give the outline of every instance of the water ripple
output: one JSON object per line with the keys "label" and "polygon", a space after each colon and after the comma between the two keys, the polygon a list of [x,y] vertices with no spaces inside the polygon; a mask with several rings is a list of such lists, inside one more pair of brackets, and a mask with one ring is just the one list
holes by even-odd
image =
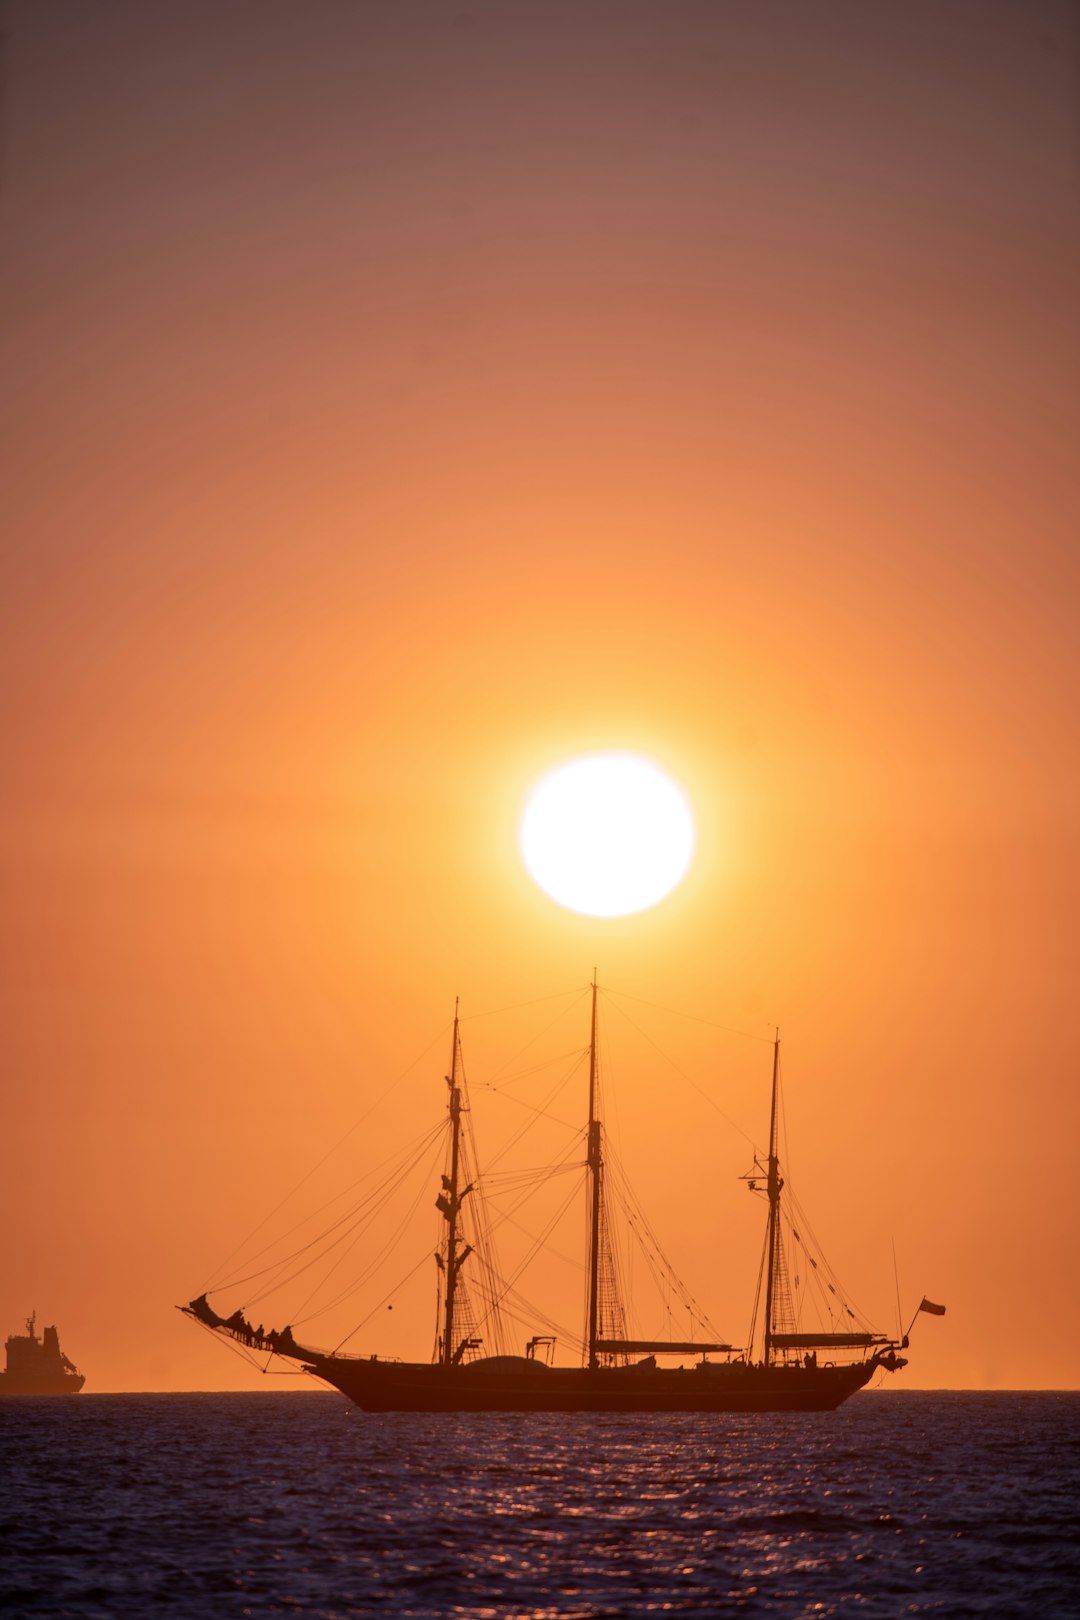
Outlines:
{"label": "water ripple", "polygon": [[891,1392],[858,1396],[836,1414],[789,1416],[367,1416],[330,1394],[94,1397],[0,1402],[6,1480],[0,1512],[0,1607],[14,1615],[139,1620],[148,1617],[310,1616],[328,1620],[378,1613],[411,1620],[592,1620],[659,1615],[862,1616],[875,1620],[907,1615],[1074,1620],[1080,1603],[1080,1395],[920,1395]]}

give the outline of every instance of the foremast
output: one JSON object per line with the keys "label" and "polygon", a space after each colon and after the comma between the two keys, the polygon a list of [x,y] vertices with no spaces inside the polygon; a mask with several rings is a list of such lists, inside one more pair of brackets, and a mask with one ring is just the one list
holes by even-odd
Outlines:
{"label": "foremast", "polygon": [[472,1191],[471,1184],[460,1189],[462,1091],[460,1083],[460,1048],[459,1003],[456,999],[453,1029],[450,1074],[445,1078],[449,1089],[450,1151],[450,1173],[442,1177],[443,1190],[435,1203],[447,1222],[445,1269],[445,1294],[443,1327],[438,1359],[446,1368],[455,1365],[460,1359],[464,1346],[457,1346],[455,1338],[455,1308],[459,1271],[472,1251],[470,1244],[459,1247],[459,1219],[464,1198]]}

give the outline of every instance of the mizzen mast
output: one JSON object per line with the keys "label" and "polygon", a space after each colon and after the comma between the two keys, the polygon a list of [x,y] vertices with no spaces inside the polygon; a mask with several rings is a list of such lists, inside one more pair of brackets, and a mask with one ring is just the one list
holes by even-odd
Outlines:
{"label": "mizzen mast", "polygon": [[783,1181],[779,1174],[778,1141],[779,1034],[777,1030],[774,1041],[767,1188],[769,1207],[767,1242],[767,1261],[764,1348],[764,1363],[767,1367],[772,1361],[773,1338],[773,1306],[780,1240],[780,1197]]}

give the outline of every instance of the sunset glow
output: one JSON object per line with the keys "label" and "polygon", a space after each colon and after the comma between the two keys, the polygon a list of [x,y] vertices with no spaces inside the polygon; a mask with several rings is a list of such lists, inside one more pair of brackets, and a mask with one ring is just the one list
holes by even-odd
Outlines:
{"label": "sunset glow", "polygon": [[[0,805],[0,1176],[8,1217],[0,1330],[10,1335],[36,1310],[99,1393],[279,1386],[175,1312],[294,1186],[302,1217],[444,1119],[455,996],[484,1176],[587,1157],[586,1010],[545,1034],[557,997],[601,984],[599,1079],[627,1175],[693,1295],[739,1346],[760,1267],[760,1206],[740,1179],[766,1136],[777,1024],[799,1197],[870,1320],[891,1332],[925,1294],[950,1306],[945,1323],[920,1320],[904,1389],[1066,1389],[1080,1384],[1080,1293],[1066,1284],[1080,1239],[1080,1023],[1074,1015],[1080,894],[1080,568],[1075,15],[1063,0],[926,6],[761,0],[547,4],[8,0],[4,10],[0,401],[6,457],[0,603],[4,790]],[[360,1233],[310,1342],[409,1360],[432,1344],[438,1167],[415,1203]],[[521,1286],[546,1317],[580,1331],[583,1198]],[[507,1194],[498,1240],[508,1257],[547,1229]],[[278,1313],[238,1295],[255,1326],[301,1319],[300,1283]],[[668,1334],[644,1309],[633,1333]]]}
{"label": "sunset glow", "polygon": [[538,885],[563,907],[594,916],[617,917],[645,910],[666,896],[685,876],[694,852],[694,825],[689,803],[674,782],[648,760],[630,754],[607,754],[572,761],[547,775],[531,794],[521,826],[521,848],[526,865]]}

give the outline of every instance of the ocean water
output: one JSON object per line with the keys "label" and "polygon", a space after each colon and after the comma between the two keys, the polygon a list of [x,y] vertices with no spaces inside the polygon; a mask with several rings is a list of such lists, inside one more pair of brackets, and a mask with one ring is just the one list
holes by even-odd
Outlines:
{"label": "ocean water", "polygon": [[870,1393],[829,1415],[745,1417],[366,1416],[334,1394],[99,1396],[0,1400],[0,1608],[8,1615],[144,1620],[154,1616],[457,1616],[463,1620],[657,1615],[1041,1617],[1080,1616],[1080,1394]]}

